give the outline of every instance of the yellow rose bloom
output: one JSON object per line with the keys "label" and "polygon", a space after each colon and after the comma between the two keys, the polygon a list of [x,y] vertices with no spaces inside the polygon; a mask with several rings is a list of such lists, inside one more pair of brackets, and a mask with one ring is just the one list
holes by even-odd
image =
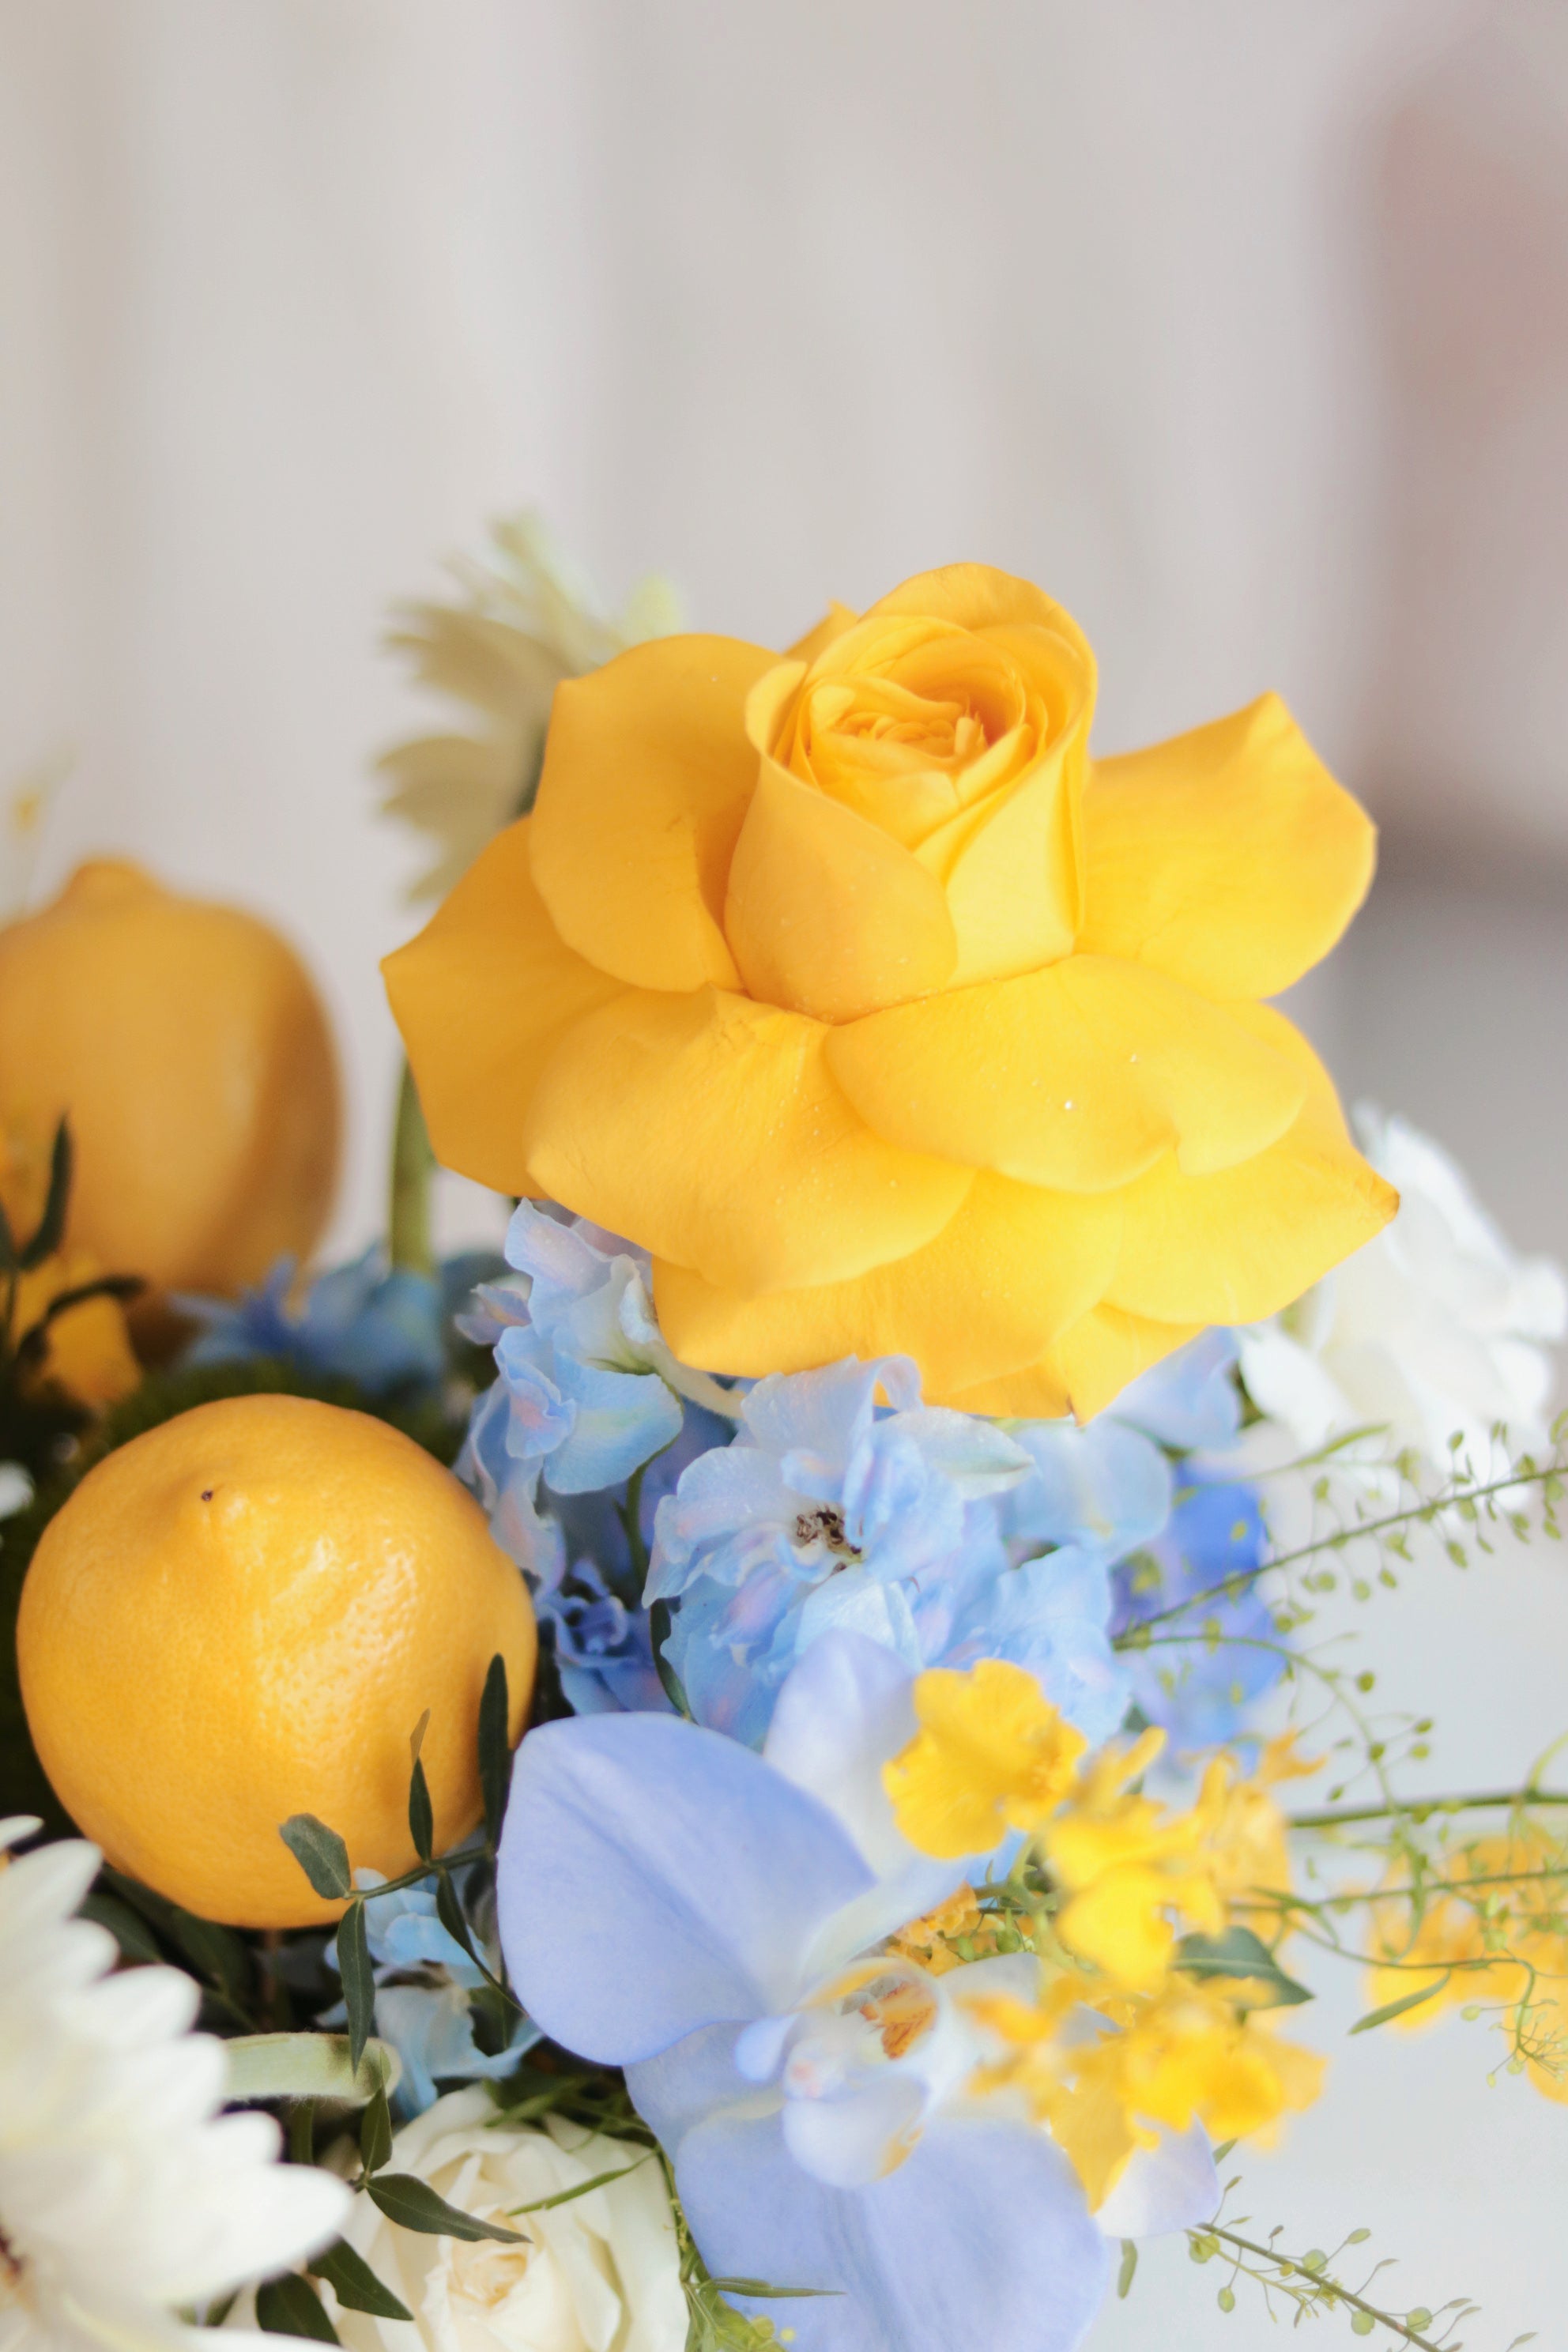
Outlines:
{"label": "yellow rose bloom", "polygon": [[1089,1416],[1135,1375],[1210,1322],[1258,1320],[1289,1303],[1386,1223],[1396,1199],[1352,1147],[1329,1079],[1296,1029],[1265,1004],[1333,946],[1369,887],[1374,835],[1275,698],[1142,753],[1090,762],[1095,662],[1074,621],[1034,586],[978,565],[919,576],[858,618],[840,608],[787,656],[714,635],[647,643],[557,690],[535,814],[500,834],[385,975],[439,1158],[494,1189],[556,1200],[650,1250],[663,1332],[683,1360],[733,1375],[803,1370],[847,1355],[910,1354],[931,1398],[980,1412]]}

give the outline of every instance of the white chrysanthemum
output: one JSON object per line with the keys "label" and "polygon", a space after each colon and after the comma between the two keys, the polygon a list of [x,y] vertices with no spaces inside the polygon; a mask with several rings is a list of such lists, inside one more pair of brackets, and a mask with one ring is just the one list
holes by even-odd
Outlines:
{"label": "white chrysanthemum", "polygon": [[1543,1447],[1554,1368],[1546,1344],[1563,1338],[1568,1309],[1563,1276],[1552,1261],[1518,1256],[1475,1199],[1463,1172],[1439,1146],[1402,1120],[1363,1107],[1354,1114],[1358,1138],[1371,1164],[1401,1192],[1401,1210],[1388,1227],[1282,1316],[1238,1333],[1242,1374],[1254,1402],[1305,1453],[1369,1425],[1387,1433],[1380,1451],[1413,1450],[1444,1471],[1455,1434],[1478,1475],[1493,1464],[1492,1428],[1505,1424],[1511,1453]]}
{"label": "white chrysanthemum", "polygon": [[451,568],[466,593],[460,604],[422,603],[405,607],[405,626],[393,633],[388,643],[412,657],[418,683],[471,707],[481,718],[480,730],[423,736],[392,748],[377,763],[393,782],[383,807],[436,838],[443,854],[410,894],[416,898],[444,896],[496,832],[520,814],[536,777],[553,692],[560,680],[596,668],[632,645],[679,627],[679,605],[670,584],[655,577],[642,583],[616,619],[601,617],[584,582],[570,570],[538,516],[525,514],[496,523],[492,534],[499,557],[494,568],[461,561]]}
{"label": "white chrysanthemum", "polygon": [[[104,1929],[73,1916],[100,1863],[96,1848],[73,1840],[45,1846],[0,1868],[0,2352],[42,2352],[45,2347],[95,2352],[164,2352],[196,2337],[174,2313],[296,2263],[335,2235],[352,2201],[346,2186],[321,2169],[279,2164],[278,2126],[262,2114],[219,2115],[226,2073],[222,2042],[188,2032],[200,1996],[194,1982],[175,1969],[145,1966],[110,1974],[117,1948]],[[0,1860],[37,1822],[0,1822]]]}

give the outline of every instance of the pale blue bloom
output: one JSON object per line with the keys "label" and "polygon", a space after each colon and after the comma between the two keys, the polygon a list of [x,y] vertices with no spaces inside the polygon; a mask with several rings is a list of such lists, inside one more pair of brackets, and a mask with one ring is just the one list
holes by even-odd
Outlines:
{"label": "pale blue bloom", "polygon": [[[1002,1498],[997,1510],[1005,1538],[1025,1578],[1047,1566],[1058,1580],[1108,1577],[1114,1592],[1111,1631],[1116,1633],[1262,1559],[1265,1537],[1256,1496],[1248,1487],[1223,1482],[1190,1457],[1225,1452],[1237,1438],[1240,1412],[1234,1337],[1213,1329],[1141,1377],[1085,1428],[1065,1421],[1012,1425],[1012,1433],[1034,1463],[1033,1473]],[[1144,1718],[1165,1728],[1176,1751],[1219,1742],[1235,1735],[1247,1702],[1279,1680],[1284,1661],[1249,1643],[1274,1639],[1271,1614],[1253,1586],[1182,1622],[1183,1646],[1121,1654],[1130,1696]],[[1218,1644],[1201,1634],[1205,1622],[1219,1628]]]}
{"label": "pale blue bloom", "polygon": [[514,1276],[478,1288],[476,1309],[459,1318],[459,1328],[472,1341],[493,1349],[500,1378],[476,1402],[458,1471],[480,1495],[498,1540],[525,1568],[538,1559],[541,1481],[556,1496],[585,1495],[620,1484],[679,1435],[686,1398],[720,1412],[733,1410],[728,1391],[677,1361],[659,1334],[649,1297],[647,1255],[579,1217],[563,1223],[524,1202],[512,1217],[504,1249]]}
{"label": "pale blue bloom", "polygon": [[[484,1982],[483,1974],[438,1920],[433,1889],[416,1885],[373,1897],[364,1906],[366,1935],[376,1979],[375,2032],[397,2050],[404,2069],[394,2101],[400,2114],[409,2117],[434,2104],[440,2081],[498,2079],[512,2072],[524,2053],[540,2038],[539,2029],[524,2017],[516,2021],[508,2048],[497,2054],[483,2053],[474,2042],[470,1997]],[[357,1870],[355,1885],[367,1890],[383,1884],[381,1873]],[[336,1967],[335,1946],[329,1944],[328,1957]],[[342,2006],[332,2014],[342,2021]]]}
{"label": "pale blue bloom", "polygon": [[[778,1690],[795,1662],[829,1629],[849,1629],[888,1647],[910,1669],[1004,1654],[1036,1672],[1048,1694],[1092,1737],[1104,1737],[1124,1713],[1127,1693],[1106,1642],[1111,1596],[1103,1576],[1046,1565],[1020,1576],[999,1539],[994,1499],[1030,1473],[1030,1457],[994,1423],[949,1409],[921,1406],[917,1369],[906,1359],[847,1360],[816,1371],[763,1379],[743,1401],[736,1441],[695,1460],[658,1513],[646,1599],[673,1611],[665,1652],[696,1719],[754,1745],[764,1736]],[[879,1409],[879,1386],[892,1402]]]}
{"label": "pale blue bloom", "polygon": [[[1161,1646],[1125,1652],[1135,1702],[1144,1717],[1166,1729],[1174,1755],[1234,1742],[1241,1732],[1247,1706],[1282,1678],[1288,1663],[1271,1609],[1250,1572],[1267,1558],[1267,1537],[1255,1490],[1188,1465],[1166,1528],[1138,1557],[1117,1569],[1115,1632],[1121,1633],[1200,1593],[1215,1596],[1155,1630]],[[1233,1594],[1215,1591],[1235,1574],[1246,1580]]]}
{"label": "pale blue bloom", "polygon": [[297,1311],[289,1303],[295,1278],[294,1260],[280,1257],[259,1287],[245,1290],[237,1301],[176,1294],[175,1307],[204,1326],[182,1360],[191,1367],[264,1358],[281,1360],[303,1370],[351,1381],[370,1395],[433,1387],[444,1377],[444,1336],[454,1305],[495,1265],[489,1254],[471,1254],[447,1262],[438,1280],[402,1267],[390,1267],[381,1244],[374,1244],[358,1258],[315,1277]]}
{"label": "pale blue bloom", "polygon": [[[1072,2352],[1091,2323],[1109,2278],[1110,2247],[1071,2166],[1043,2129],[970,2088],[986,2045],[964,1996],[1005,1990],[1027,1997],[1036,1966],[1026,1955],[974,1961],[938,1979],[886,1951],[886,1938],[979,1868],[916,1854],[898,1832],[880,1774],[914,1729],[910,1675],[883,1645],[838,1630],[817,1641],[781,1688],[763,1755],[693,1724],[654,1715],[603,1716],[536,1728],[519,1751],[500,1855],[497,1909],[513,1983],[546,2033],[590,2060],[626,2066],[630,2095],[671,2158],[684,2211],[711,2272],[826,2291],[818,2300],[740,2306],[793,2327],[799,2352],[952,2352],[955,2345],[1028,2346],[1031,2352]],[[1137,2154],[1118,2189],[1113,2225],[1119,2236],[1198,2223],[1213,2212],[1217,2187],[1205,2138],[1196,2130]],[[913,2032],[892,2052],[879,2028],[875,2004],[896,1990]]]}

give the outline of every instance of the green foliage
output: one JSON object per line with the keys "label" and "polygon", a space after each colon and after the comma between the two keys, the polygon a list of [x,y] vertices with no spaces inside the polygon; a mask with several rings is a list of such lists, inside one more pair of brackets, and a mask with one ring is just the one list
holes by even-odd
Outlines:
{"label": "green foliage", "polygon": [[353,1892],[353,1882],[346,1846],[342,1837],[311,1814],[303,1813],[291,1816],[279,1827],[279,1835],[300,1864],[315,1893],[326,1899],[346,1899]]}
{"label": "green foliage", "polygon": [[539,2211],[549,2210],[573,2201],[639,2168],[652,2156],[650,2150],[647,2155],[635,2158],[629,2163],[612,2167],[575,2185],[510,2210],[511,2218],[519,2218]]}
{"label": "green foliage", "polygon": [[363,2172],[366,2178],[382,2169],[389,2160],[394,2141],[389,2105],[384,2086],[379,2088],[368,2104],[362,2117],[359,2142]]}
{"label": "green foliage", "polygon": [[479,1715],[479,1769],[483,1798],[487,1841],[492,1853],[498,1849],[509,1791],[511,1759],[509,1742],[510,1699],[505,1659],[499,1652],[489,1663],[481,1696]]}
{"label": "green foliage", "polygon": [[1266,2008],[1303,2003],[1314,1998],[1310,1990],[1285,1973],[1273,1953],[1250,1928],[1234,1925],[1217,1936],[1188,1935],[1177,1945],[1173,1964],[1188,1974],[1203,1979],[1221,1979],[1249,1987],[1245,1995],[1237,1991],[1237,2006]]}
{"label": "green foliage", "polygon": [[492,2240],[514,2243],[526,2242],[524,2234],[478,2219],[447,2203],[426,2182],[412,2174],[379,2172],[364,2179],[363,2189],[381,2211],[400,2227],[425,2233],[445,2235],[467,2242]]}
{"label": "green foliage", "polygon": [[376,2317],[411,2322],[415,2315],[400,2299],[382,2284],[363,2256],[341,2239],[307,2264],[310,2273],[330,2284],[343,2308],[363,2312]]}
{"label": "green foliage", "polygon": [[265,2332],[335,2343],[341,2340],[319,2297],[306,2279],[294,2273],[263,2283],[256,2292],[257,2326]]}
{"label": "green foliage", "polygon": [[[1281,2228],[1276,2227],[1261,2241],[1243,2233],[1251,2226],[1246,2216],[1229,2223],[1224,2220],[1224,2204],[1238,2184],[1233,2179],[1214,2222],[1187,2232],[1190,2257],[1200,2265],[1217,2260],[1228,2265],[1228,2278],[1216,2295],[1219,2308],[1228,2314],[1236,2308],[1235,2283],[1245,2276],[1259,2289],[1269,2318],[1278,2320],[1280,2304],[1289,2310],[1295,2324],[1343,2310],[1356,2336],[1376,2335],[1417,2352],[1464,2352],[1454,2332],[1479,2308],[1467,2297],[1455,2298],[1436,2310],[1420,2305],[1403,2311],[1372,2298],[1370,2292],[1393,2259],[1377,2260],[1355,2287],[1342,2274],[1342,2257],[1367,2243],[1372,2232],[1363,2227],[1350,2231],[1334,2249],[1311,2248],[1298,2256],[1280,2248]],[[1506,2352],[1518,2352],[1535,2338],[1530,2334],[1515,2337]]]}
{"label": "green foliage", "polygon": [[347,2015],[353,2063],[356,2070],[362,2054],[374,2032],[375,1985],[367,1937],[363,1899],[352,1900],[337,1928],[337,1953]]}

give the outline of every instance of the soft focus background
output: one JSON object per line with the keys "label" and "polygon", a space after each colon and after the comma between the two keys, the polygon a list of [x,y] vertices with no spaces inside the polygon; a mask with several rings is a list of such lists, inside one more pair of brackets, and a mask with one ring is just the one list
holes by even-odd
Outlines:
{"label": "soft focus background", "polygon": [[[661,0],[0,0],[0,780],[70,753],[38,880],[51,889],[86,850],[124,850],[186,887],[247,900],[295,937],[327,987],[352,1080],[353,1141],[336,1244],[376,1230],[395,1054],[374,963],[412,926],[402,898],[421,846],[373,817],[372,755],[428,719],[377,644],[391,598],[438,590],[440,558],[478,546],[492,512],[537,503],[615,603],[646,570],[673,574],[697,625],[782,644],[836,597],[866,603],[915,569],[968,555],[1026,572],[1079,614],[1101,656],[1100,749],[1122,749],[1218,714],[1273,685],[1384,826],[1384,868],[1367,915],[1303,1009],[1346,1087],[1403,1108],[1460,1152],[1517,1242],[1568,1251],[1568,1104],[1559,1027],[1568,969],[1568,16],[1562,0],[795,0],[770,9]],[[1391,2300],[1481,2299],[1472,2347],[1561,2325],[1568,2116],[1511,2080],[1487,2088],[1485,2036],[1456,2026],[1430,2037],[1370,2037],[1276,2159],[1250,2158],[1242,2209],[1320,2245],[1363,2221],[1403,2261]],[[1568,1569],[1530,1554],[1471,1581],[1434,1570],[1369,1628],[1392,1693],[1440,1715],[1442,1780],[1510,1778],[1568,1719]],[[1099,2351],[1273,2341],[1247,2294],[1228,2321],[1179,2246],[1155,2257],[1094,2337]],[[1351,1985],[1311,2016],[1323,2048],[1361,2005]]]}

